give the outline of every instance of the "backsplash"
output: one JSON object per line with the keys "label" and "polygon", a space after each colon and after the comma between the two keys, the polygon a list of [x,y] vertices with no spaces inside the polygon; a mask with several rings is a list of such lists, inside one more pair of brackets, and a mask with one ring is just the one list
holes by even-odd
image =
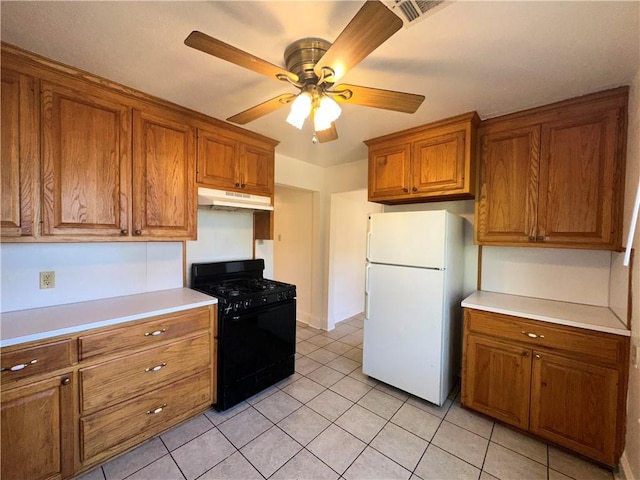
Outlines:
{"label": "backsplash", "polygon": [[[182,266],[182,242],[115,242],[108,243],[1,244],[0,257],[2,263],[1,278],[0,312],[4,312],[113,297],[181,287],[183,283]],[[39,289],[39,274],[43,271],[55,271],[55,288]]]}

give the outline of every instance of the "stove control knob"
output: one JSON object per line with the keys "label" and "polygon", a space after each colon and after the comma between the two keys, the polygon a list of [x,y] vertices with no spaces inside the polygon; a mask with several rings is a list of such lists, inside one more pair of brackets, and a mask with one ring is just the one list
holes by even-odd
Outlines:
{"label": "stove control knob", "polygon": [[283,296],[282,292],[281,292],[277,294],[277,300],[279,301],[283,300]]}
{"label": "stove control knob", "polygon": [[249,308],[251,305],[251,299],[248,299],[244,301],[244,306],[245,308]]}
{"label": "stove control knob", "polygon": [[261,300],[263,304],[267,304],[268,300],[267,296],[263,296],[261,299]]}

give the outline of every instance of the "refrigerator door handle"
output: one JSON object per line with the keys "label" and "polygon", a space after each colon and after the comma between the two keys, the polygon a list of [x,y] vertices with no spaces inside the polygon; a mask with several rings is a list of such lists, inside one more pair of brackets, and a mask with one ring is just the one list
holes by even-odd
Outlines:
{"label": "refrigerator door handle", "polygon": [[371,233],[370,229],[367,233],[367,237],[366,254],[366,258],[369,262],[370,260],[370,247],[372,231]]}
{"label": "refrigerator door handle", "polygon": [[365,299],[364,312],[365,320],[368,319],[369,305],[369,277],[370,265],[367,265],[365,271]]}

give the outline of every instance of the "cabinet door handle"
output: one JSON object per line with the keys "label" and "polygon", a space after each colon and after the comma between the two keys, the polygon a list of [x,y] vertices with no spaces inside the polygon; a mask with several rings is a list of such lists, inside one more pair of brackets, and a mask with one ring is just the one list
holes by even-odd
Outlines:
{"label": "cabinet door handle", "polygon": [[403,192],[408,193],[409,191],[409,189],[407,188],[403,188]]}
{"label": "cabinet door handle", "polygon": [[412,191],[415,192],[419,191],[418,190],[417,187],[412,187]]}
{"label": "cabinet door handle", "polygon": [[529,353],[528,351],[524,351],[523,353],[522,351],[522,356],[525,357],[529,357]]}
{"label": "cabinet door handle", "polygon": [[34,359],[29,362],[15,365],[11,367],[4,367],[0,369],[0,371],[4,372],[7,371],[19,371],[31,365],[38,363],[38,359]]}
{"label": "cabinet door handle", "polygon": [[241,185],[241,189],[242,187],[244,189],[246,186],[245,182],[244,184],[243,182]]}
{"label": "cabinet door handle", "polygon": [[160,364],[153,367],[149,367],[145,369],[145,372],[155,372],[160,370],[166,366],[167,366],[167,362],[164,362]]}
{"label": "cabinet door handle", "polygon": [[66,385],[70,384],[71,380],[69,377],[65,377],[67,378],[64,378],[61,382],[62,385]]}
{"label": "cabinet door handle", "polygon": [[122,229],[121,231],[121,235],[125,236],[129,234],[127,233],[129,233],[127,229]]}
{"label": "cabinet door handle", "polygon": [[160,413],[164,410],[163,409],[167,407],[167,403],[163,403],[161,406],[156,408],[152,410],[148,410],[146,413],[147,415],[151,415]]}
{"label": "cabinet door handle", "polygon": [[536,241],[536,237],[534,236],[529,236],[529,241],[535,242]]}
{"label": "cabinet door handle", "polygon": [[140,230],[135,230],[134,234],[137,236],[138,236],[142,235],[142,231]]}
{"label": "cabinet door handle", "polygon": [[239,187],[240,185],[239,181],[238,183],[237,181],[235,184],[235,187]]}
{"label": "cabinet door handle", "polygon": [[546,237],[544,236],[536,236],[536,241],[541,242],[542,242],[546,241]]}
{"label": "cabinet door handle", "polygon": [[146,336],[157,336],[161,334],[166,332],[168,330],[165,328],[151,332],[147,332],[143,335]]}
{"label": "cabinet door handle", "polygon": [[544,335],[540,335],[534,334],[536,333],[522,331],[521,333],[524,335],[525,335],[530,338],[541,338],[541,339],[545,338]]}
{"label": "cabinet door handle", "polygon": [[535,358],[538,359],[542,358],[541,357],[539,354],[535,354]]}

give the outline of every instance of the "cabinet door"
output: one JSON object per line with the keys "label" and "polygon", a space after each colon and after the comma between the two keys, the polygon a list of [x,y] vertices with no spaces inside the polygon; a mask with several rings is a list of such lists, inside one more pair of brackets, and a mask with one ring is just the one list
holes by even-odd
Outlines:
{"label": "cabinet door", "polygon": [[241,181],[239,171],[240,145],[236,139],[228,137],[218,133],[199,129],[198,134],[197,182],[207,186],[226,190],[240,188]]}
{"label": "cabinet door", "polygon": [[43,235],[100,236],[119,236],[128,234],[130,190],[130,108],[109,98],[95,96],[99,90],[92,88],[91,94],[54,84],[42,82],[43,180]]}
{"label": "cabinet door", "polygon": [[532,126],[511,130],[480,133],[479,199],[476,203],[476,242],[482,244],[505,244],[535,241],[537,212],[540,126]]}
{"label": "cabinet door", "polygon": [[451,194],[457,191],[463,192],[465,183],[465,131],[460,131],[427,139],[415,143],[413,147],[412,176],[412,193],[427,194],[433,196]]}
{"label": "cabinet door", "polygon": [[241,188],[245,193],[267,196],[273,195],[274,181],[274,154],[273,149],[269,150],[256,145],[248,144],[244,144],[242,148],[241,161]]}
{"label": "cabinet door", "polygon": [[529,407],[531,372],[531,353],[529,349],[504,343],[473,335],[466,335],[462,384],[462,401],[463,405],[507,423],[526,430],[529,423]]}
{"label": "cabinet door", "polygon": [[582,244],[597,248],[616,248],[619,238],[615,231],[613,205],[616,188],[621,188],[616,182],[616,163],[618,115],[616,109],[590,114],[543,124],[541,135],[541,150],[538,229],[539,240],[559,244]]}
{"label": "cabinet door", "polygon": [[1,399],[1,476],[3,480],[50,479],[68,477],[72,474],[74,459],[73,424],[74,386],[73,377],[69,374],[59,376],[22,387],[2,392]]}
{"label": "cabinet door", "polygon": [[381,146],[370,148],[369,153],[368,192],[369,200],[373,201],[402,196],[407,196],[410,190],[411,174],[410,164],[411,146],[409,143],[397,145],[387,146]]}
{"label": "cabinet door", "polygon": [[195,130],[187,124],[187,120],[169,111],[142,111],[135,110],[133,116],[133,235],[157,239],[176,240],[195,240],[197,208],[195,182]]}
{"label": "cabinet door", "polygon": [[1,148],[0,169],[2,173],[0,187],[0,218],[1,236],[6,237],[30,236],[34,234],[35,226],[38,158],[37,125],[35,105],[34,78],[3,68],[1,72],[2,91],[1,100]]}
{"label": "cabinet door", "polygon": [[531,432],[550,440],[608,464],[613,465],[617,461],[614,457],[615,443],[618,378],[617,370],[566,358],[544,352],[534,352],[531,400]]}

